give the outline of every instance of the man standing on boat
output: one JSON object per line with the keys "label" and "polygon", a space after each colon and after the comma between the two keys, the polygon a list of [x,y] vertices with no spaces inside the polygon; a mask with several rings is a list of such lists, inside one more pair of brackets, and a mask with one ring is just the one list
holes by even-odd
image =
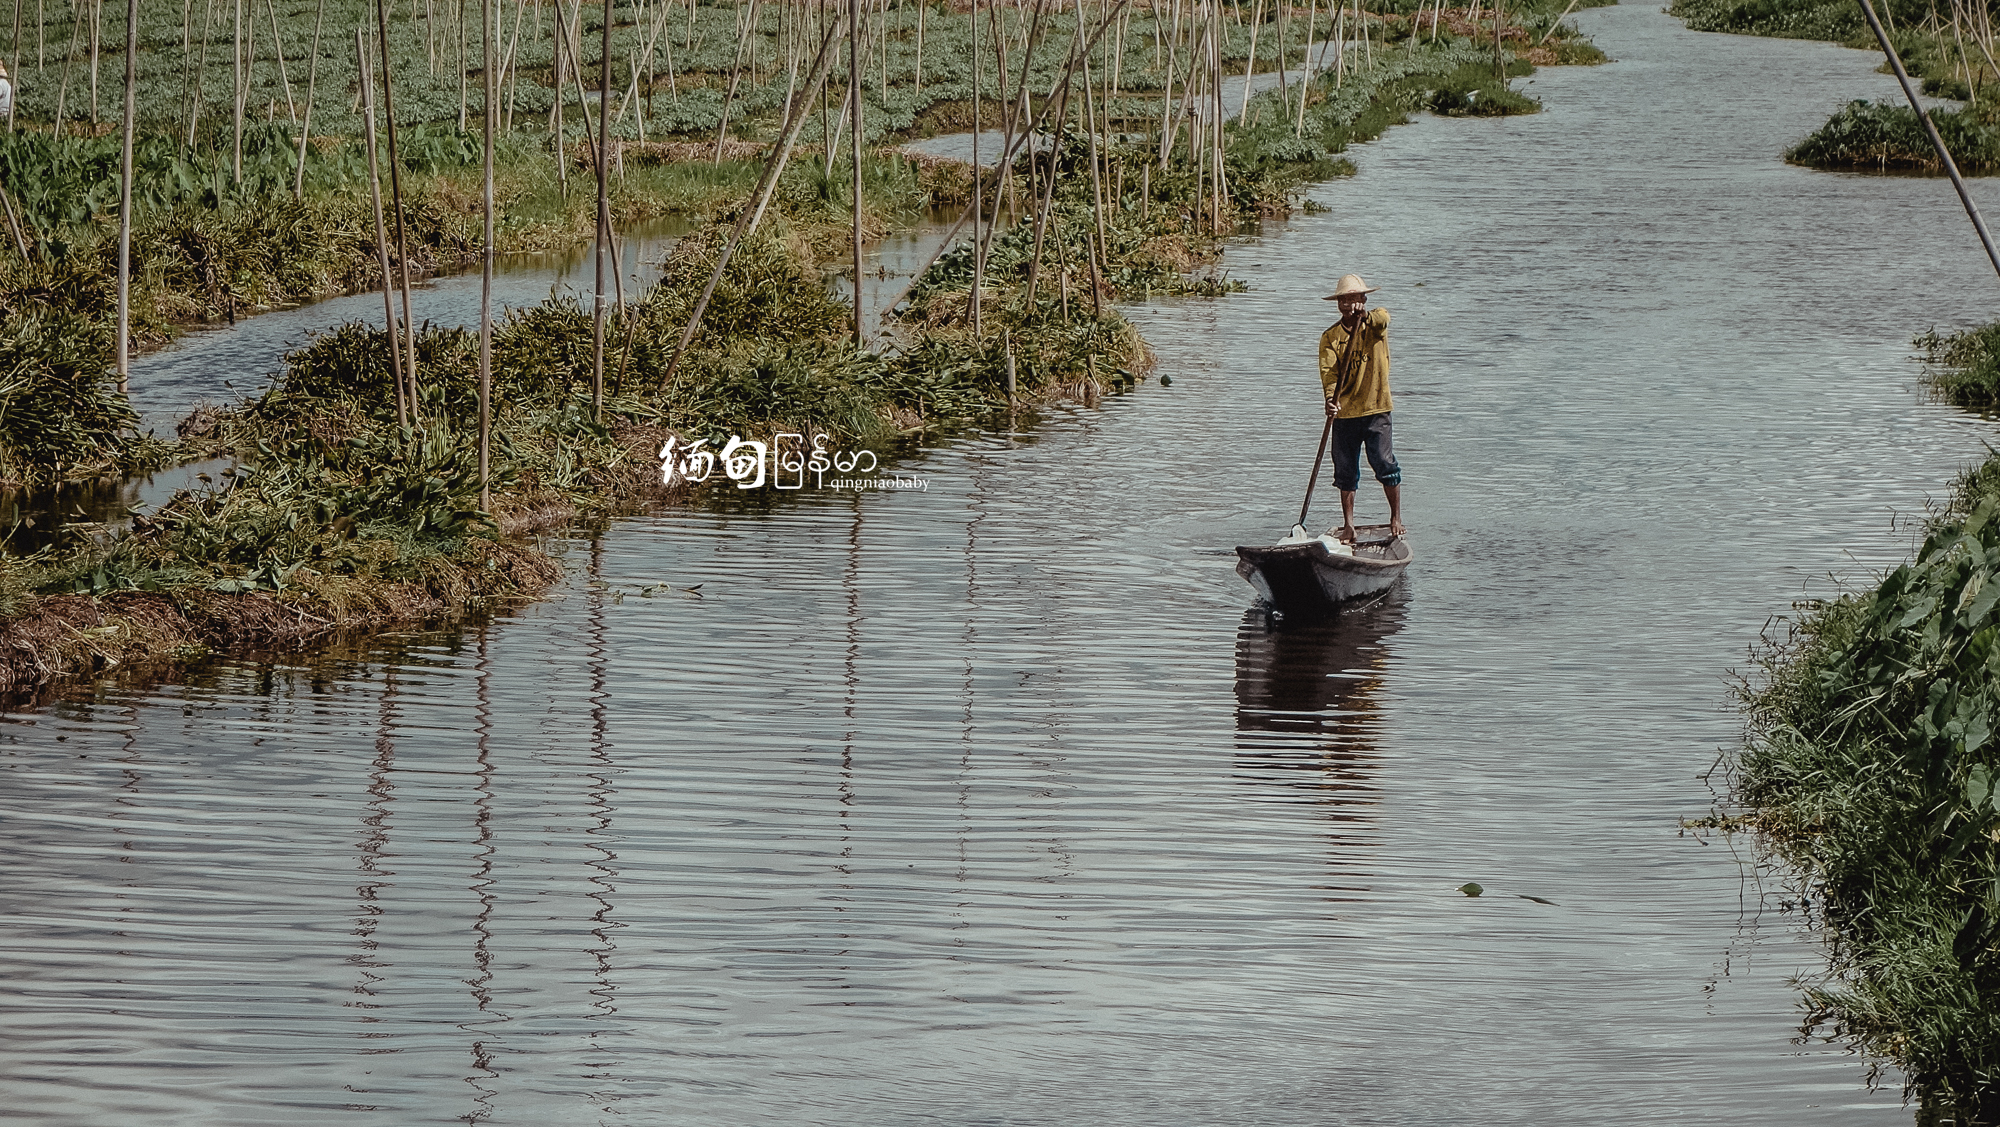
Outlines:
{"label": "man standing on boat", "polygon": [[1323,333],[1319,347],[1319,364],[1328,419],[1332,420],[1332,447],[1335,484],[1340,493],[1343,522],[1339,539],[1352,543],[1355,538],[1353,513],[1359,478],[1359,458],[1364,449],[1377,480],[1382,484],[1390,511],[1390,535],[1401,536],[1405,530],[1400,518],[1400,468],[1394,457],[1391,438],[1390,358],[1387,337],[1390,315],[1386,308],[1366,309],[1367,295],[1380,287],[1368,287],[1358,274],[1341,276],[1334,293],[1324,300],[1338,301],[1342,319]]}

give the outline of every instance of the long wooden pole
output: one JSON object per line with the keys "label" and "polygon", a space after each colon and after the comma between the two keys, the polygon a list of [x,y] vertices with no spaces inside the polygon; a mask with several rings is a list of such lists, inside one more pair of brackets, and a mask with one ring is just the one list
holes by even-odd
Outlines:
{"label": "long wooden pole", "polygon": [[359,86],[363,107],[364,136],[367,158],[373,215],[385,313],[385,332],[389,347],[391,372],[399,430],[408,425],[408,415],[401,361],[398,326],[392,296],[394,285],[388,249],[388,239],[382,203],[375,120],[372,77],[363,28],[357,25],[355,32]]}
{"label": "long wooden pole", "polygon": [[791,153],[798,134],[810,116],[816,95],[827,80],[836,53],[833,46],[838,36],[838,22],[828,21],[811,76],[807,82],[802,95],[794,104],[791,115],[768,162],[755,194],[755,204],[743,212],[736,230],[725,244],[703,292],[692,311],[689,321],[662,377],[662,386],[671,386],[681,358],[697,331],[702,317],[736,248],[756,229]]}
{"label": "long wooden pole", "polygon": [[495,0],[481,0],[482,64],[484,84],[483,190],[483,237],[478,404],[478,450],[481,511],[490,512],[492,508],[490,462],[492,358],[492,293],[495,263],[495,140],[497,109],[497,81],[493,28]]}
{"label": "long wooden pole", "polygon": [[593,358],[592,401],[593,419],[601,422],[604,386],[604,340],[606,308],[607,255],[611,223],[608,190],[611,62],[610,41],[613,0],[604,0],[601,35],[600,96],[597,118],[599,141],[596,151],[597,191],[597,237],[595,291],[593,317]]}
{"label": "long wooden pole", "polygon": [[2000,274],[2000,255],[1975,203],[1970,196],[1953,159],[1916,92],[1893,45],[1878,18],[1870,0],[1860,0],[1862,10],[1908,99],[1949,177],[1996,271]]}
{"label": "long wooden pole", "polygon": [[567,158],[563,117],[566,47],[568,38],[567,25],[561,0],[555,0],[552,15],[552,83],[554,94],[550,124],[560,193],[566,201],[568,195],[567,170]]}
{"label": "long wooden pole", "polygon": [[303,180],[311,124],[321,32],[325,10],[325,0],[319,0],[312,40],[311,57],[309,64],[308,82],[299,148],[299,159],[295,175],[294,198],[302,198]]}
{"label": "long wooden pole", "polygon": [[982,289],[984,277],[985,257],[980,225],[983,218],[983,169],[979,159],[979,138],[984,126],[981,117],[981,63],[978,33],[979,8],[977,0],[972,0],[970,19],[973,96],[972,154],[973,162],[973,225],[974,269],[970,305],[971,321],[976,340],[983,335],[982,312]]}
{"label": "long wooden pole", "polygon": [[129,394],[130,292],[134,138],[136,108],[138,0],[127,0],[125,79],[122,128],[121,196],[118,256],[117,319],[117,365],[119,394]]}
{"label": "long wooden pole", "polygon": [[862,265],[862,158],[864,149],[860,46],[860,7],[863,0],[849,0],[849,66],[848,77],[851,111],[851,129],[853,134],[852,199],[852,253],[854,285],[853,338],[858,349],[863,343]]}
{"label": "long wooden pole", "polygon": [[407,235],[400,181],[400,163],[393,99],[393,83],[391,74],[385,0],[377,0],[376,7],[380,37],[379,46],[382,60],[383,112],[386,125],[390,171],[391,199],[395,220],[403,314],[404,356],[410,414],[413,419],[422,414],[418,386],[416,328],[411,307],[411,289]]}
{"label": "long wooden pole", "polygon": [[232,182],[240,185],[242,178],[242,161],[245,102],[247,97],[247,85],[244,74],[243,6],[245,0],[236,0],[235,9],[233,69],[234,92],[233,103],[233,127],[234,133],[232,167]]}

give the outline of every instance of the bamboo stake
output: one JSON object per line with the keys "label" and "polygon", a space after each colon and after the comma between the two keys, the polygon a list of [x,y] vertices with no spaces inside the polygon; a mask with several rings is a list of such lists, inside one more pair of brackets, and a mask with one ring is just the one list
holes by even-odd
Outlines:
{"label": "bamboo stake", "polygon": [[1494,9],[1494,21],[1493,54],[1496,77],[1504,80],[1506,76],[1502,53],[1502,33],[1504,25],[1504,12],[1501,0],[1495,0]]}
{"label": "bamboo stake", "polygon": [[385,334],[388,341],[399,431],[408,426],[408,417],[400,351],[398,326],[391,294],[394,286],[388,248],[388,239],[382,204],[371,73],[363,28],[357,25],[355,32],[360,93],[363,104],[364,137],[368,164],[372,207],[385,313]]}
{"label": "bamboo stake", "polygon": [[525,0],[516,0],[516,18],[507,50],[501,64],[501,81],[506,81],[508,90],[503,113],[502,130],[511,134],[513,126],[513,118],[518,92],[518,67],[516,63],[527,7]]}
{"label": "bamboo stake", "polygon": [[4,207],[5,216],[23,262],[28,261],[29,253],[22,227],[9,194],[5,192],[4,188],[0,188],[0,207]]}
{"label": "bamboo stake", "polygon": [[[1056,179],[1053,167],[1057,150],[1053,145],[1050,150],[1051,167],[1047,175],[1042,176],[1042,198],[1037,208],[1033,249],[1029,262],[1027,283],[1029,308],[1033,309],[1043,248],[1052,205],[1053,190]],[[1074,72],[1079,60],[1078,49],[1083,40],[1080,20],[1065,68],[1065,77],[1057,106],[1053,134],[1059,138],[1066,123],[1067,116],[1068,76]]]}
{"label": "bamboo stake", "polygon": [[[1015,154],[1015,147],[1046,122],[1051,111],[1060,112],[1064,109],[1074,70],[1073,66],[1065,68],[1039,114],[1030,114],[1020,134],[1013,139],[1003,153],[1000,164],[1003,169],[1011,167]],[[1094,48],[1110,25],[1108,20],[1099,25],[1082,49],[1086,53]],[[998,228],[998,223],[991,223],[987,231],[988,253],[990,253],[990,242]],[[1110,15],[1115,17],[1131,0],[1118,0]],[[1039,242],[1035,256],[1030,260],[1031,280],[1039,254]],[[1026,69],[1024,64],[1022,106],[1026,106],[1025,89]]]}
{"label": "bamboo stake", "polygon": [[860,16],[862,0],[849,0],[849,82],[853,140],[851,237],[854,278],[853,336],[857,349],[863,345],[862,260],[862,161],[864,146],[862,71],[859,52],[861,31]]}
{"label": "bamboo stake", "polygon": [[235,7],[233,70],[234,91],[233,104],[233,138],[232,178],[234,183],[240,184],[242,180],[242,156],[243,122],[247,90],[244,74],[243,12],[244,0],[236,0]]}
{"label": "bamboo stake", "polygon": [[613,0],[603,0],[603,17],[601,29],[600,90],[597,120],[599,141],[595,151],[597,179],[597,226],[596,283],[593,307],[593,352],[592,407],[594,421],[602,423],[604,360],[606,254],[610,238],[609,175],[609,150],[611,59],[610,48]]}
{"label": "bamboo stake", "polygon": [[1305,36],[1306,48],[1299,83],[1301,93],[1295,127],[1295,138],[1303,138],[1303,124],[1313,73],[1313,66],[1315,18],[1315,0],[1308,0],[1307,30]]}
{"label": "bamboo stake", "polygon": [[[586,90],[582,83],[583,72],[581,42],[582,24],[582,6],[580,0],[574,13],[575,19],[571,29],[577,38],[570,44],[569,54],[576,64],[571,69],[572,82],[579,100],[579,108],[583,118],[583,137],[594,161],[603,155],[598,148],[596,119],[592,116]],[[602,116],[604,106],[600,104],[598,116]]]}
{"label": "bamboo stake", "polygon": [[1104,216],[1104,196],[1099,165],[1099,152],[1096,114],[1087,55],[1082,62],[1087,116],[1091,123],[1088,131],[1095,233],[1095,240],[1092,244],[1090,260],[1094,317],[1102,319],[1101,292],[1102,287],[1099,264],[1101,249],[1106,245],[1106,232]]}
{"label": "bamboo stake", "polygon": [[1279,42],[1277,55],[1279,78],[1280,105],[1289,105],[1288,55],[1289,5],[1286,0],[1275,0]]}
{"label": "bamboo stake", "polygon": [[975,340],[983,336],[981,313],[985,258],[981,232],[983,213],[983,168],[979,159],[979,144],[983,123],[981,113],[981,63],[978,33],[979,13],[978,0],[972,0],[970,15],[971,54],[973,93],[972,155],[973,161],[973,223],[974,271],[970,302],[970,311]]}
{"label": "bamboo stake", "polygon": [[65,113],[66,96],[78,38],[81,32],[82,24],[80,17],[81,10],[79,2],[78,12],[79,18],[73,21],[71,39],[65,54],[54,124],[54,136],[60,139]]}
{"label": "bamboo stake", "polygon": [[[1029,143],[1031,172],[1033,168],[1032,150],[1033,116],[1028,100],[1027,85],[1032,56],[1026,49],[1022,50],[1020,75],[1012,95],[1007,92],[1007,65],[1005,51],[1004,9],[997,3],[989,9],[989,15],[1000,22],[993,26],[1001,89],[999,96],[1002,111],[1003,151],[997,168],[996,211],[998,207],[998,194],[1004,190],[1010,203],[1018,213],[1018,205],[1013,193],[1013,166],[1018,146]],[[1032,42],[1039,31],[1047,8],[1046,0],[1037,0],[1033,13],[1025,28],[1023,42]],[[978,254],[990,257],[992,241],[998,230],[998,223],[988,223],[984,242]]]}
{"label": "bamboo stake", "polygon": [[2000,255],[1974,202],[1968,192],[1952,157],[1913,87],[1900,59],[1876,15],[1870,0],[1860,0],[1862,11],[1886,56],[1914,111],[1922,124],[1966,211],[1996,271],[2000,274]]}
{"label": "bamboo stake", "polygon": [[208,0],[205,10],[204,33],[199,55],[194,59],[191,97],[188,110],[188,129],[186,145],[191,149],[194,145],[200,112],[203,102],[203,88],[206,71],[206,57],[212,35],[215,6],[215,0]]}
{"label": "bamboo stake", "polygon": [[[731,72],[731,77],[721,112],[714,155],[712,163],[719,163],[727,130],[729,114],[739,86],[746,54],[750,47],[751,35],[747,32],[740,37]],[[749,0],[749,17],[753,31],[760,0]],[[599,112],[605,112],[602,106]]]}
{"label": "bamboo stake", "polygon": [[400,186],[400,163],[387,30],[386,0],[375,0],[380,36],[378,43],[382,59],[383,116],[386,124],[392,204],[395,220],[404,325],[407,392],[412,420],[421,417],[421,403],[418,378],[416,328],[411,307],[411,288],[407,237],[402,194]]}
{"label": "bamboo stake", "polygon": [[498,86],[496,62],[493,7],[499,0],[481,0],[482,64],[484,85],[483,126],[483,236],[478,403],[478,451],[481,511],[490,513],[492,508],[490,462],[492,355],[492,293],[495,264],[495,140]]}
{"label": "bamboo stake", "polygon": [[[467,41],[468,30],[465,15],[466,0],[459,0],[457,11],[457,56],[459,80],[459,107],[458,126],[461,131],[465,131],[469,108],[469,71],[467,65],[468,46]],[[482,0],[482,24],[485,18],[485,5],[488,0]],[[436,68],[433,61],[433,75]]]}
{"label": "bamboo stake", "polygon": [[88,43],[89,63],[90,119],[93,126],[99,122],[99,68],[101,37],[101,17],[103,0],[89,0],[89,36]]}
{"label": "bamboo stake", "polygon": [[745,209],[734,232],[723,247],[704,291],[694,307],[679,343],[669,361],[661,380],[663,387],[671,387],[681,358],[697,331],[702,317],[736,248],[756,229],[792,151],[796,139],[810,113],[815,91],[826,83],[836,53],[833,47],[840,26],[828,21],[814,65],[813,74],[780,136],[754,195],[755,205]]}
{"label": "bamboo stake", "polygon": [[563,119],[564,86],[567,32],[565,19],[560,0],[556,0],[552,14],[552,83],[554,94],[550,123],[560,192],[564,198],[568,198],[566,141]]}
{"label": "bamboo stake", "polygon": [[319,0],[312,39],[312,52],[309,64],[308,87],[306,94],[306,103],[299,146],[299,159],[295,176],[294,193],[295,199],[302,198],[303,177],[312,118],[321,30],[327,0]]}
{"label": "bamboo stake", "polygon": [[[13,28],[9,51],[8,72],[10,77],[17,82],[22,73],[20,66],[20,45],[23,17],[23,0],[14,0]],[[184,13],[184,56],[189,54],[187,38],[189,34],[191,21],[191,7]],[[13,115],[9,113],[7,125],[10,133],[13,128]],[[192,0],[185,0],[186,5],[191,5]]]}
{"label": "bamboo stake", "polygon": [[[1560,25],[1562,20],[1568,16],[1574,9],[1578,0],[1569,0],[1568,4],[1561,15],[1551,24],[1537,45],[1538,47],[1546,44],[1549,38],[1553,36]],[[1433,24],[1434,30],[1436,21],[1434,16]],[[1435,37],[1435,29],[1432,36]],[[1442,0],[1437,0],[1440,4]]]}
{"label": "bamboo stake", "polygon": [[282,85],[288,109],[290,120],[297,122],[298,115],[284,57],[277,14],[275,8],[275,0],[266,0],[272,28],[274,55],[277,61]]}
{"label": "bamboo stake", "polygon": [[1251,91],[1251,78],[1254,72],[1258,34],[1261,28],[1262,0],[1256,0],[1255,15],[1252,22],[1248,59],[1245,66],[1244,81],[1239,118],[1239,127],[1247,122]]}
{"label": "bamboo stake", "polygon": [[118,256],[117,321],[117,354],[118,390],[121,395],[129,395],[130,353],[130,292],[134,135],[136,111],[138,0],[127,0],[127,20],[125,54],[125,83],[122,130],[121,194]]}

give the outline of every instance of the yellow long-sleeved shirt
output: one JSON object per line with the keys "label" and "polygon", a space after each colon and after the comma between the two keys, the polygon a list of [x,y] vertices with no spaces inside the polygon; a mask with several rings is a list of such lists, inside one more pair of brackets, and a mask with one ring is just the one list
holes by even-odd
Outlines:
{"label": "yellow long-sleeved shirt", "polygon": [[1351,418],[1388,412],[1393,409],[1389,383],[1390,359],[1386,336],[1391,314],[1379,307],[1366,312],[1354,351],[1345,371],[1341,370],[1347,347],[1349,334],[1344,322],[1338,322],[1324,332],[1320,339],[1319,354],[1320,376],[1326,396],[1337,398],[1339,418]]}

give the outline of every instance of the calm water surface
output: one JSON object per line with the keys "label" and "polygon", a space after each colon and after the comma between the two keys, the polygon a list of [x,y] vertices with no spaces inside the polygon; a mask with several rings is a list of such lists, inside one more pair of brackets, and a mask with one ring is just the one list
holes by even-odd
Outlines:
{"label": "calm water surface", "polygon": [[[34,1124],[961,1124],[1908,1123],[1909,1115],[1839,1048],[1796,1043],[1792,976],[1820,966],[1818,946],[1744,876],[1744,854],[1676,832],[1711,802],[1700,775],[1738,733],[1726,681],[1772,613],[1903,555],[1909,518],[1981,449],[1991,427],[1920,398],[1907,336],[1991,318],[1996,283],[1942,182],[1809,174],[1775,155],[1850,97],[1890,94],[1870,55],[1818,44],[1695,35],[1639,3],[1580,17],[1618,63],[1536,76],[1547,113],[1504,121],[1423,120],[1355,153],[1360,175],[1313,192],[1331,211],[1271,226],[1230,253],[1251,293],[1132,310],[1173,381],[1023,431],[961,440],[904,464],[926,492],[805,494],[774,511],[671,512],[568,545],[576,576],[555,598],[463,633],[398,636],[314,659],[220,662],[159,688],[109,683],[3,727],[0,1086],[13,1119]],[[1231,569],[1231,545],[1267,541],[1288,525],[1319,425],[1310,356],[1334,275],[1361,271],[1395,314],[1398,435],[1418,563],[1396,596],[1321,630],[1271,633]]]}

